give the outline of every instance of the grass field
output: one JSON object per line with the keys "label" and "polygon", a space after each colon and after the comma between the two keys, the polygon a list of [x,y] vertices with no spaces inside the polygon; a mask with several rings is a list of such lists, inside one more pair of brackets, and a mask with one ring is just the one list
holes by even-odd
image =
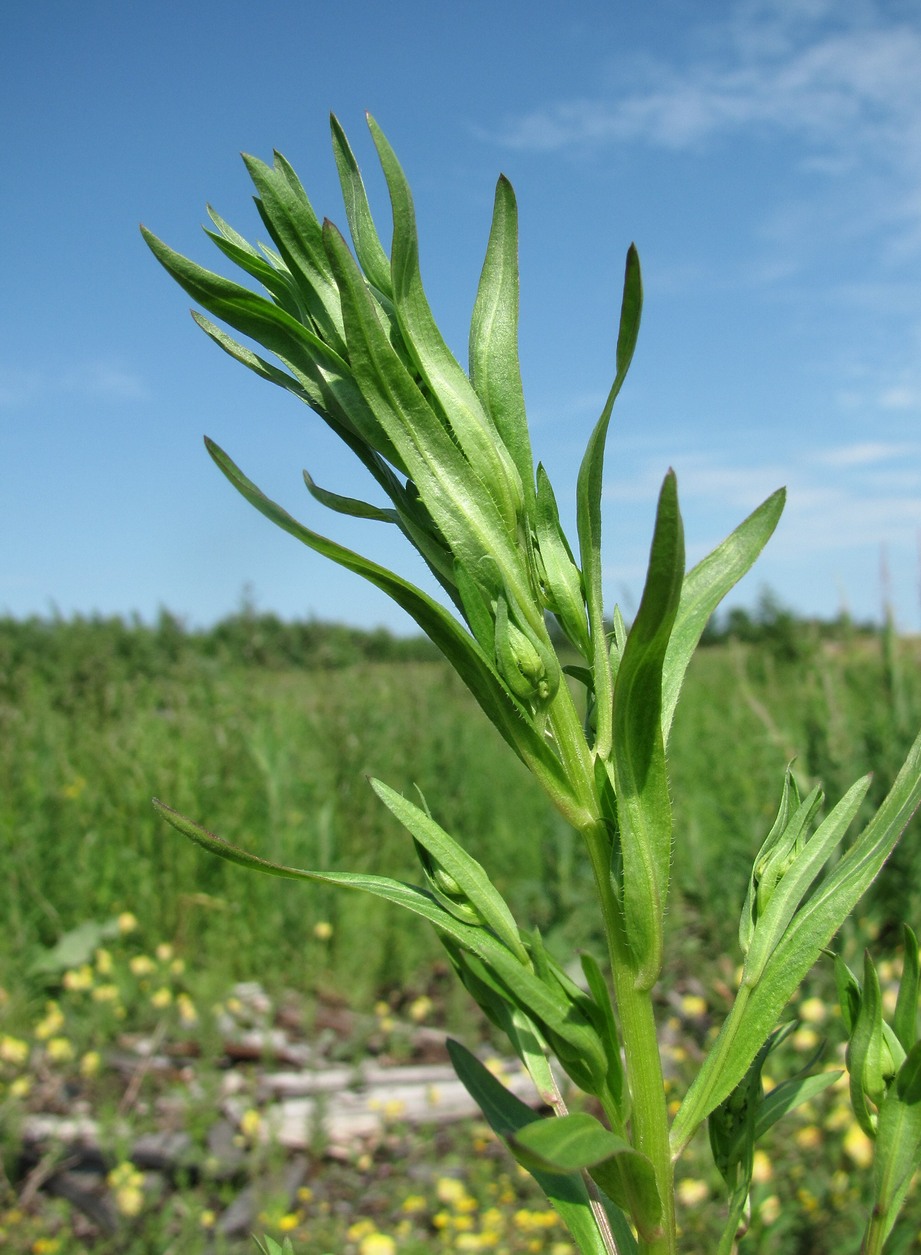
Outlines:
{"label": "grass field", "polygon": [[[452,674],[420,646],[317,627],[295,634],[270,621],[246,616],[205,638],[191,639],[166,615],[155,629],[112,623],[0,624],[0,1091],[7,1183],[0,1219],[10,1251],[85,1250],[37,1200],[18,1214],[15,1121],[30,1102],[25,1077],[35,1057],[3,1042],[27,1042],[31,1052],[56,1037],[72,1042],[57,1063],[77,1075],[87,1053],[100,1053],[160,989],[211,1005],[239,981],[258,981],[274,996],[295,988],[306,999],[344,989],[357,1009],[430,991],[440,948],[424,927],[365,897],[257,877],[203,854],[161,824],[149,805],[154,794],[222,835],[274,859],[306,867],[366,870],[413,879],[415,858],[408,838],[374,797],[365,777],[378,776],[400,791],[422,790],[436,818],[485,864],[522,923],[540,928],[551,947],[568,956],[580,945],[599,950],[597,928],[584,909],[589,873],[572,836],[552,813]],[[734,937],[750,863],[774,816],[785,766],[793,757],[801,783],[823,780],[832,802],[862,773],[874,771],[872,799],[882,798],[921,722],[919,643],[878,634],[791,625],[753,641],[725,640],[697,653],[679,706],[671,752],[676,841],[671,929],[679,959],[672,1004],[702,985],[708,1014],[715,1014],[737,958]],[[779,1171],[793,1144],[786,1140],[761,1192],[772,1205],[755,1223],[752,1250],[852,1250],[838,1214],[851,1183],[844,1122],[831,1098],[796,1125],[809,1178]],[[129,913],[137,925],[101,946],[123,977],[123,1020],[61,981],[81,963],[47,956],[62,936],[91,921],[101,924]],[[884,953],[897,951],[899,919],[921,924],[921,853],[917,820],[861,912]],[[401,1230],[400,1251],[442,1249],[429,1234],[439,1195],[436,1181],[415,1222],[399,1201],[366,1231],[317,1231],[301,1250],[388,1251],[368,1240]],[[160,1211],[157,1230],[140,1230],[131,1251],[223,1249],[193,1223],[180,1244]],[[562,1240],[521,1223],[491,1244],[446,1249],[567,1250]],[[158,984],[131,983],[130,961],[160,953],[182,966]],[[463,1032],[465,1002],[442,981],[432,1022]],[[798,1194],[810,1235],[794,1225],[784,1201]],[[481,1180],[468,1213],[498,1206]],[[63,1008],[67,1028],[48,1029],[49,1000]],[[821,1188],[811,1180],[819,1146],[826,1171]],[[778,1214],[761,1247],[756,1229],[778,1207]],[[509,1216],[538,1203],[505,1202]],[[859,942],[847,931],[841,943],[853,953]]]}

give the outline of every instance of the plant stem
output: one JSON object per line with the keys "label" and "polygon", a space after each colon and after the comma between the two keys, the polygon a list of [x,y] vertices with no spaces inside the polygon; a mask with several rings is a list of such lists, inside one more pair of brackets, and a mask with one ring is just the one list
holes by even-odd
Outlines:
{"label": "plant stem", "polygon": [[862,1255],[882,1255],[887,1234],[887,1229],[885,1223],[885,1216],[875,1207],[869,1223],[861,1250]]}
{"label": "plant stem", "polygon": [[651,991],[637,988],[632,960],[621,911],[610,877],[609,840],[604,823],[600,821],[584,831],[601,903],[608,943],[615,995],[624,1052],[627,1078],[632,1101],[630,1122],[633,1146],[652,1162],[662,1205],[662,1235],[649,1240],[639,1239],[639,1251],[644,1255],[675,1255],[677,1247],[673,1170],[669,1144],[668,1115]]}

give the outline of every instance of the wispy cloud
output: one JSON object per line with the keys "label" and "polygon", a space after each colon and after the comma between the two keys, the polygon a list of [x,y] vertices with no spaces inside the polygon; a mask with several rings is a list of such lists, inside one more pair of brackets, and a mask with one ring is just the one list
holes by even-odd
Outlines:
{"label": "wispy cloud", "polygon": [[91,360],[45,371],[35,368],[26,369],[0,364],[0,411],[20,410],[59,397],[82,397],[115,403],[133,402],[146,400],[150,392],[141,376],[117,362],[102,360]]}
{"label": "wispy cloud", "polygon": [[820,464],[836,468],[851,468],[873,466],[909,457],[917,460],[921,449],[916,443],[859,442],[823,450],[813,455],[813,460]]}
{"label": "wispy cloud", "polygon": [[[724,527],[724,517],[730,516],[738,522],[780,485],[787,487],[786,528],[777,543],[796,561],[831,551],[889,545],[913,548],[921,526],[921,462],[918,444],[867,442],[805,452],[790,461],[750,465],[723,456],[699,451],[674,456],[680,495],[690,511],[703,520],[711,517]],[[609,480],[604,495],[611,504],[654,500],[662,473],[661,463],[651,458],[631,468],[629,476]],[[721,537],[715,534],[708,539],[712,547]]]}
{"label": "wispy cloud", "polygon": [[722,136],[761,131],[796,135],[808,145],[801,157],[812,169],[829,173],[847,172],[862,158],[921,171],[921,31],[917,25],[887,19],[882,9],[864,5],[792,4],[777,2],[740,4],[722,27],[712,29],[708,54],[683,65],[647,58],[629,82],[591,96],[552,102],[527,114],[508,119],[495,138],[510,147],[548,151],[568,147],[593,147],[635,141],[677,150],[697,149]]}

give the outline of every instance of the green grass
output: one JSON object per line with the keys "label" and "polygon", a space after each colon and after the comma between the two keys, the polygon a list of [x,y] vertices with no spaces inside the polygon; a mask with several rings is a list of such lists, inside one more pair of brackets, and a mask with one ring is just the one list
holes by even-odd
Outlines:
{"label": "green grass", "polygon": [[[376,799],[365,778],[376,775],[401,791],[422,790],[439,820],[483,862],[523,923],[539,926],[550,945],[602,947],[594,920],[583,911],[591,879],[574,838],[548,808],[448,668],[407,647],[315,630],[294,640],[244,615],[231,631],[192,639],[165,617],[155,629],[110,623],[0,625],[0,1034],[32,1041],[50,998],[61,998],[60,969],[42,974],[32,966],[70,929],[131,911],[139,923],[130,943],[137,955],[168,943],[185,964],[184,989],[202,1007],[222,998],[237,980],[259,980],[275,993],[296,988],[304,997],[345,988],[357,1009],[402,990],[428,990],[440,947],[424,927],[365,897],[253,876],[200,852],[161,824],[149,805],[154,795],[258,853],[297,865],[362,870],[414,878],[415,857],[407,837]],[[714,1013],[737,960],[735,932],[751,859],[772,820],[785,766],[794,755],[802,780],[823,779],[831,802],[860,774],[873,770],[873,798],[882,798],[921,718],[919,642],[862,634],[829,643],[803,625],[780,644],[725,642],[699,652],[689,673],[671,741],[676,866],[670,928],[684,940],[676,996],[699,980]],[[787,1206],[769,1232],[756,1215],[752,1250],[850,1250],[835,1216],[849,1202],[841,1174],[852,1169],[839,1130],[793,1156],[791,1138],[779,1139],[773,1177],[759,1186],[761,1203],[807,1191],[796,1230]],[[432,1250],[438,1187],[433,1181],[415,1220],[388,1186],[387,1147],[363,1176],[359,1166],[328,1188],[331,1212],[302,1249],[359,1250],[334,1203],[347,1196],[379,1199],[369,1223],[401,1238],[400,1251]],[[897,944],[895,921],[921,922],[921,857],[916,820],[863,910],[886,951]],[[201,1188],[158,1212],[131,1248],[136,1255],[169,1247],[194,1253],[207,1245],[200,1215],[221,1202]],[[120,1029],[102,1004],[67,994],[68,1033],[76,1055],[59,1066],[76,1070],[83,1053]],[[27,1217],[19,1250],[28,1251],[58,1223],[46,1210]],[[436,1021],[462,1032],[466,1002],[457,992],[442,995]],[[7,1158],[13,1144],[10,1066],[0,1078]],[[797,1179],[790,1164],[818,1155],[828,1172]],[[132,1017],[150,1017],[149,995],[126,987]],[[458,1173],[475,1172],[464,1133],[455,1133]],[[823,1130],[835,1108],[806,1111],[799,1125]],[[490,1209],[488,1191],[469,1178],[479,1212]],[[517,1195],[505,1211],[541,1207],[535,1198]],[[531,1250],[518,1233],[499,1250]],[[313,934],[318,923],[331,926],[328,940]]]}

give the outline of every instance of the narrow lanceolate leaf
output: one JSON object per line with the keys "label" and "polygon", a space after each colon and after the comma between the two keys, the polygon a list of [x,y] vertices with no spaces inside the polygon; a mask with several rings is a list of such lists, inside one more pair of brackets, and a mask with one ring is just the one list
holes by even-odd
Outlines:
{"label": "narrow lanceolate leaf", "polygon": [[215,443],[206,439],[206,447],[219,468],[247,501],[278,526],[312,549],[360,575],[385,592],[413,618],[420,628],[441,650],[497,729],[540,780],[555,804],[575,827],[584,826],[590,818],[576,798],[562,766],[545,741],[525,718],[482,649],[445,608],[414,586],[387,569],[308,529],[262,493]]}
{"label": "narrow lanceolate leaf", "polygon": [[921,802],[921,739],[919,735],[883,804],[853,844],[798,910],[771,956],[755,989],[742,985],[727,1020],[676,1115],[671,1132],[673,1153],[680,1153],[699,1124],[733,1090],[800,983],[877,875]]}
{"label": "narrow lanceolate leaf", "polygon": [[231,357],[265,380],[290,392],[314,408],[324,405],[318,388],[303,377],[290,374],[264,359],[232,337],[209,319],[194,309],[191,316],[202,331]]}
{"label": "narrow lanceolate leaf", "polygon": [[306,311],[300,300],[296,285],[288,272],[274,266],[260,254],[249,248],[243,248],[228,240],[219,232],[206,231],[206,234],[221,252],[247,273],[258,280],[278,305],[293,317],[302,322],[307,322]]}
{"label": "narrow lanceolate leaf", "polygon": [[361,173],[344,131],[335,116],[330,118],[334,154],[340,181],[350,233],[358,260],[369,282],[384,296],[392,299],[392,287],[389,258],[380,240],[373,218]]}
{"label": "narrow lanceolate leaf", "polygon": [[510,536],[517,536],[518,516],[523,503],[523,489],[516,467],[462,368],[449,350],[434,319],[421,282],[414,208],[408,182],[390,145],[372,118],[367,119],[390,193],[394,228],[391,262],[394,307],[402,336],[419,370],[472,469],[492,497]]}
{"label": "narrow lanceolate leaf", "polygon": [[769,1129],[785,1115],[812,1099],[835,1083],[843,1074],[839,1071],[827,1071],[805,1076],[797,1076],[776,1086],[763,1099],[757,1111],[755,1123],[755,1142],[759,1141]]}
{"label": "narrow lanceolate leaf", "polygon": [[395,510],[383,508],[352,498],[340,495],[319,487],[305,469],[302,473],[307,488],[313,498],[335,512],[354,517],[391,523],[399,523],[399,515]]}
{"label": "narrow lanceolate leaf", "polygon": [[239,332],[250,337],[286,361],[309,373],[317,360],[347,375],[348,368],[342,357],[309,329],[277,305],[247,288],[213,273],[175,252],[142,226],[142,234],[154,254],[164,267],[195,301]]}
{"label": "narrow lanceolate leaf", "polygon": [[[485,1119],[496,1134],[502,1138],[516,1155],[512,1139],[542,1118],[507,1090],[478,1059],[457,1042],[449,1039],[447,1044],[452,1063],[459,1078],[480,1107]],[[561,1173],[536,1168],[529,1170],[562,1218],[576,1242],[581,1255],[609,1255],[611,1249],[605,1242],[591,1208],[591,1200],[584,1180],[579,1173]],[[635,1255],[636,1244],[625,1223],[617,1234],[618,1251],[626,1255]]]}
{"label": "narrow lanceolate leaf", "polygon": [[620,1035],[615,1017],[607,982],[596,959],[585,951],[581,956],[581,965],[593,1000],[599,1009],[602,1022],[602,1037],[608,1060],[607,1089],[614,1103],[623,1129],[630,1117],[630,1095],[626,1083],[621,1052]]}
{"label": "narrow lanceolate leaf", "polygon": [[652,1163],[625,1140],[608,1130],[592,1114],[582,1112],[531,1122],[511,1138],[512,1149],[521,1164],[530,1171],[539,1170],[568,1173],[587,1171],[617,1206],[627,1209],[642,1236],[648,1240],[656,1236],[661,1219],[661,1206]]}
{"label": "narrow lanceolate leaf", "polygon": [[273,168],[254,157],[244,154],[243,160],[258,192],[257,208],[299,290],[304,305],[325,340],[342,353],[344,349],[344,337],[337,289],[331,273],[323,243],[321,225],[297,176],[283,156],[275,152]]}
{"label": "narrow lanceolate leaf", "polygon": [[527,424],[518,353],[519,290],[517,205],[511,183],[501,175],[496,188],[492,225],[472,316],[469,344],[469,365],[471,382],[517,467],[524,493],[526,513],[532,518],[535,503],[533,458]]}
{"label": "narrow lanceolate leaf", "polygon": [[224,840],[155,799],[154,808],[179,832],[211,853],[244,867],[282,878],[325,883],[366,892],[389,901],[426,919],[463,950],[477,957],[509,994],[541,1024],[548,1026],[576,1057],[584,1058],[589,1071],[603,1069],[603,1051],[592,1027],[578,1016],[568,1000],[543,982],[492,933],[478,924],[466,923],[442,907],[431,893],[418,887],[384,877],[355,873],[319,871],[289,867],[262,858]]}
{"label": "narrow lanceolate leaf", "polygon": [[422,498],[456,558],[474,575],[484,554],[493,557],[511,594],[525,607],[533,600],[521,559],[492,498],[434,412],[392,346],[380,322],[371,295],[344,240],[331,224],[327,224],[326,235],[330,258],[340,288],[351,366],[361,393],[398,450]]}
{"label": "narrow lanceolate leaf", "polygon": [[664,672],[662,712],[663,736],[667,745],[675,708],[688,664],[710,617],[723,598],[754,563],[776,527],[785,504],[785,489],[780,489],[766,500],[707,557],[685,575],[679,608],[669,645]]}
{"label": "narrow lanceolate leaf", "polygon": [[388,808],[420,844],[433,856],[440,868],[450,876],[460,892],[474,909],[481,919],[524,964],[530,965],[530,960],[520,937],[517,925],[506,902],[495,888],[481,864],[471,856],[425,812],[379,780],[371,779],[371,786]]}
{"label": "narrow lanceolate leaf", "polygon": [[679,602],[684,565],[684,541],[674,472],[668,472],[661,491],[646,582],[638,613],[628,636],[619,668],[614,692],[613,769],[623,868],[623,900],[627,935],[634,954],[638,987],[650,988],[661,970],[663,921],[668,887],[672,838],[671,811],[661,724],[662,670],[671,630]]}
{"label": "narrow lanceolate leaf", "polygon": [[913,931],[907,924],[903,924],[904,950],[903,968],[893,1020],[893,1028],[897,1038],[906,1052],[910,1051],[918,1039],[919,984],[921,986],[921,963],[919,963],[919,949],[917,937]]}
{"label": "narrow lanceolate leaf", "polygon": [[592,637],[594,683],[598,712],[596,749],[599,757],[606,758],[610,755],[612,732],[612,683],[605,628],[602,583],[601,534],[601,501],[605,443],[613,407],[631,363],[638,335],[642,305],[642,286],[638,254],[632,244],[627,256],[616,356],[616,376],[602,413],[591,435],[580,469],[577,486],[577,523],[583,579]]}
{"label": "narrow lanceolate leaf", "polygon": [[175,829],[210,853],[243,867],[282,878],[331,884],[344,888],[362,891],[387,900],[425,918],[463,947],[477,954],[486,962],[516,962],[500,943],[479,927],[463,923],[439,906],[431,894],[420,888],[390,878],[358,873],[317,871],[290,867],[264,859],[219,837],[155,798],[153,804],[158,813]]}

